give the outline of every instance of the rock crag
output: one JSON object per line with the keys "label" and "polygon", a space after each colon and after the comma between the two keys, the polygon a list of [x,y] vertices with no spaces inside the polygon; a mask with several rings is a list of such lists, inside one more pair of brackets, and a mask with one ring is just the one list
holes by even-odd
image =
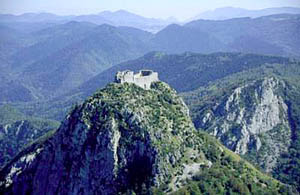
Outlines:
{"label": "rock crag", "polygon": [[288,107],[281,96],[277,92],[280,87],[284,88],[285,83],[275,78],[271,77],[249,83],[240,87],[235,88],[229,95],[223,98],[213,106],[203,110],[199,115],[197,126],[200,128],[204,129],[222,141],[223,144],[235,152],[242,155],[249,155],[258,152],[257,160],[262,168],[263,166],[266,172],[270,172],[276,166],[277,160],[281,154],[287,152],[290,145],[291,130],[289,126],[288,113]]}
{"label": "rock crag", "polygon": [[[180,170],[180,161],[184,156],[188,143],[190,150],[195,150],[192,154],[198,150],[193,147],[192,140],[194,127],[187,114],[188,109],[180,98],[176,96],[175,92],[163,83],[155,83],[152,90],[145,90],[133,84],[123,83],[125,84],[112,84],[97,93],[72,111],[54,135],[39,144],[35,144],[25,152],[15,159],[1,172],[2,176],[1,186],[12,192],[20,194],[35,192],[33,194],[54,194],[58,192],[65,194],[88,194],[92,193],[107,194],[113,194],[130,190],[140,192],[142,186],[149,189],[153,186],[158,187],[170,180],[177,169]],[[2,178],[5,172],[6,177]]]}
{"label": "rock crag", "polygon": [[[219,186],[214,193],[220,190],[226,192],[233,190],[240,193],[244,192],[258,194],[265,191],[275,194],[286,189],[281,183],[261,173],[239,157],[227,149],[206,133],[197,132],[189,116],[189,110],[183,102],[169,86],[162,82],[152,82],[150,90],[146,90],[134,84],[128,83],[112,83],[73,109],[56,132],[39,139],[20,153],[0,171],[0,194],[123,194],[127,193],[144,194],[169,193],[173,191],[183,191],[194,188],[190,182],[192,179],[199,183],[197,189],[201,193],[214,190],[213,186]],[[224,173],[219,179],[220,171]]]}

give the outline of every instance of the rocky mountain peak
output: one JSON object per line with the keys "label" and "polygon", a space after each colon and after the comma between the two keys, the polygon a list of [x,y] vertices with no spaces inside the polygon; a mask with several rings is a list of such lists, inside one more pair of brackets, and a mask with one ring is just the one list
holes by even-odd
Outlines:
{"label": "rocky mountain peak", "polygon": [[237,153],[243,155],[248,154],[252,151],[260,152],[260,162],[263,162],[262,167],[265,167],[265,170],[269,172],[275,167],[277,160],[282,153],[287,152],[290,143],[288,140],[291,135],[291,131],[288,120],[288,107],[283,99],[279,94],[278,91],[285,87],[285,83],[273,77],[267,77],[260,80],[256,80],[234,89],[211,109],[205,111],[201,120],[200,127],[206,129],[212,134],[222,141],[225,145]]}
{"label": "rocky mountain peak", "polygon": [[[226,193],[233,189],[238,193],[244,192],[258,194],[264,190],[276,194],[280,190],[288,193],[288,188],[277,181],[261,173],[237,155],[227,149],[212,137],[202,132],[196,131],[189,116],[189,110],[180,97],[176,95],[176,92],[163,82],[152,82],[150,89],[146,90],[132,83],[112,83],[96,93],[81,104],[74,107],[62,123],[58,130],[52,131],[34,142],[21,152],[0,171],[0,194],[126,194],[158,194],[178,191],[182,193],[189,189],[201,193],[209,191],[215,186],[222,186],[214,191],[214,193],[221,189]],[[223,176],[219,178],[221,171]]]}
{"label": "rocky mountain peak", "polygon": [[75,107],[55,133],[40,143],[34,144],[7,165],[1,173],[1,187],[11,192],[24,194],[28,192],[37,194],[54,193],[70,193],[75,194],[82,193],[87,194],[91,193],[110,194],[131,190],[137,192],[141,192],[143,186],[149,189],[153,186],[158,187],[173,178],[175,173],[182,172],[184,168],[180,162],[188,149],[189,155],[197,159],[197,149],[193,146],[196,141],[192,140],[195,130],[188,114],[188,109],[183,102],[169,86],[161,82],[152,83],[151,90],[145,90],[133,84],[110,84],[104,89],[96,93],[82,104]]}

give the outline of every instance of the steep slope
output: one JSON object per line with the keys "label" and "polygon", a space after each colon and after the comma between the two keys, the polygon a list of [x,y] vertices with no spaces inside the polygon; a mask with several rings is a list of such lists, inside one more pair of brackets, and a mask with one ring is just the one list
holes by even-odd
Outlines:
{"label": "steep slope", "polygon": [[239,18],[224,20],[219,20],[215,21],[211,20],[196,20],[181,26],[173,24],[168,26],[162,30],[155,34],[155,36],[152,40],[156,50],[164,51],[170,53],[179,53],[188,51],[193,52],[209,53],[212,52],[250,52],[260,54],[277,55],[299,57],[299,45],[300,15],[286,14],[280,14],[278,15],[273,15],[256,18]]}
{"label": "steep slope", "polygon": [[[0,34],[4,35],[0,38],[0,42],[3,41],[2,48],[4,52],[0,55],[0,65],[10,76],[9,81],[13,82],[15,86],[19,83],[28,91],[37,99],[47,99],[65,92],[76,87],[95,75],[115,64],[138,57],[149,51],[149,39],[153,36],[151,33],[128,27],[115,27],[107,25],[98,26],[94,24],[83,22],[68,22],[68,23],[56,25],[45,29],[24,35],[24,33],[11,29],[4,25],[0,27]],[[14,100],[9,94],[14,93],[9,86],[2,82],[0,86],[4,91],[9,91],[2,94],[4,100],[9,99]]]}
{"label": "steep slope", "polygon": [[0,108],[0,125],[16,122],[16,121],[25,119],[25,116],[18,110],[14,107],[8,104],[4,105],[1,105]]}
{"label": "steep slope", "polygon": [[[95,28],[90,32],[85,35],[84,31],[80,34],[72,38],[68,34],[64,37],[72,40],[57,45],[53,52],[39,59],[26,67],[20,75],[20,80],[28,85],[36,93],[45,98],[56,96],[66,92],[78,86],[92,77],[115,64],[138,57],[148,51],[148,46],[146,45],[147,37],[151,36],[152,34],[136,29],[119,27],[119,28],[107,25],[102,25]],[[50,38],[49,42],[55,43],[65,39],[61,36],[54,42]],[[77,30],[72,27],[72,31]],[[33,54],[31,49],[30,55]],[[41,51],[38,46],[38,51]]]}
{"label": "steep slope", "polygon": [[27,102],[35,100],[35,98],[34,96],[28,88],[17,81],[12,81],[0,78],[0,82],[2,82],[0,88],[1,93],[0,96],[0,101],[1,103],[10,102]]}
{"label": "steep slope", "polygon": [[59,123],[54,121],[41,119],[29,118],[24,120],[19,119],[18,121],[11,123],[7,123],[0,126],[0,167],[2,167],[8,162],[25,147],[38,138],[48,133],[51,133],[51,130],[54,130],[58,128]]}
{"label": "steep slope", "polygon": [[[140,194],[169,192],[178,190],[192,192],[196,190],[206,192],[213,190],[212,185],[218,186],[215,190],[219,193],[226,192],[247,193],[258,194],[262,192],[276,194],[280,192],[288,193],[288,189],[277,181],[261,173],[207,135],[196,131],[188,115],[188,109],[183,102],[169,86],[164,83],[157,82],[152,84],[151,90],[145,90],[133,84],[111,84],[98,92],[88,99],[82,104],[74,108],[57,131],[51,135],[47,135],[24,150],[0,172],[0,192],[23,194],[29,193],[38,194],[51,194],[55,193],[64,194],[101,194],[134,193]],[[222,180],[217,176],[220,170],[225,171]],[[194,186],[199,183],[200,188]],[[195,183],[190,183],[192,178]],[[209,178],[214,179],[208,182]]]}
{"label": "steep slope", "polygon": [[152,40],[153,44],[156,45],[156,50],[162,51],[170,53],[182,53],[187,51],[192,52],[207,53],[219,51],[224,51],[225,47],[222,42],[214,37],[211,32],[205,32],[198,29],[188,28],[176,24],[172,24],[155,34],[155,36]]}
{"label": "steep slope", "polygon": [[11,55],[20,49],[26,46],[26,42],[23,40],[27,38],[27,35],[8,26],[3,24],[0,24],[0,68],[3,69],[10,65],[9,58]]}
{"label": "steep slope", "polygon": [[[211,112],[204,109],[205,117],[201,118],[203,120],[195,119],[198,121],[197,126],[208,131],[225,143],[227,147],[240,154],[244,155],[252,149],[258,151],[262,151],[257,161],[262,162],[261,166],[264,167],[267,172],[270,172],[274,167],[279,156],[286,151],[290,145],[291,130],[288,121],[287,106],[281,97],[275,94],[278,88],[284,88],[285,84],[272,77],[271,78],[267,78],[243,85],[234,89],[230,94],[231,95],[225,97],[224,102],[215,102],[215,106]],[[278,142],[282,143],[278,146],[275,146]]]}
{"label": "steep slope", "polygon": [[184,28],[187,28],[200,31],[204,33],[208,33],[219,40],[222,44],[226,46],[224,51],[254,52],[255,53],[276,55],[295,56],[299,57],[299,43],[300,15],[279,14],[252,19],[250,18],[240,18],[221,21],[197,20],[184,25]]}
{"label": "steep slope", "polygon": [[0,167],[2,167],[26,146],[38,138],[52,130],[58,129],[59,123],[52,120],[48,120],[26,116],[10,105],[0,106]]}
{"label": "steep slope", "polygon": [[12,79],[9,73],[9,71],[6,71],[5,68],[2,68],[0,74],[0,92],[1,90],[0,97],[0,101],[1,103],[6,102],[26,102],[34,100],[35,98],[33,94],[31,92],[22,82]]}
{"label": "steep slope", "polygon": [[195,91],[184,94],[185,100],[191,109],[192,117],[196,128],[206,131],[218,138],[222,143],[235,152],[242,155],[249,160],[262,168],[263,170],[272,174],[283,182],[295,185],[299,189],[300,178],[299,147],[299,126],[298,121],[300,114],[299,110],[300,106],[299,99],[299,82],[300,74],[299,70],[300,64],[296,62],[294,64],[284,65],[267,65],[248,71],[233,75],[218,81],[212,83]]}
{"label": "steep slope", "polygon": [[90,23],[70,22],[64,24],[52,26],[51,27],[36,31],[30,34],[34,39],[36,43],[28,47],[19,50],[10,57],[10,59],[12,62],[12,70],[15,72],[21,72],[25,67],[46,57],[49,56],[75,42],[77,42],[85,38],[92,29],[97,26]]}

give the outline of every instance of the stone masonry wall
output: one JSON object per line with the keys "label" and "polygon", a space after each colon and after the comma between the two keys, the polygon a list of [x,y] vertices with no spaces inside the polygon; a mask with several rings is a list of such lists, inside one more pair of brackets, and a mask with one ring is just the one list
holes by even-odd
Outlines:
{"label": "stone masonry wall", "polygon": [[139,86],[145,89],[150,89],[151,83],[157,81],[159,81],[158,76],[158,74],[159,73],[148,70],[143,70],[136,74],[135,75],[132,71],[128,71],[118,72],[115,79],[117,83],[126,83],[124,82],[130,83],[134,83]]}

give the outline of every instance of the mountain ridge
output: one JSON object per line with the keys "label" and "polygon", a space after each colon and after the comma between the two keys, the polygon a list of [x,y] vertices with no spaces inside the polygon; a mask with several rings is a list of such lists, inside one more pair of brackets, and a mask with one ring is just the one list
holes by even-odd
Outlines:
{"label": "mountain ridge", "polygon": [[[29,23],[35,22],[35,23],[39,22],[58,23],[58,24],[72,21],[85,22],[90,22],[98,25],[105,24],[113,25],[118,26],[126,26],[133,27],[152,32],[156,32],[162,29],[165,25],[171,24],[169,20],[160,19],[144,17],[134,13],[124,10],[119,10],[117,11],[105,11],[95,14],[70,15],[58,15],[50,13],[27,13],[18,15],[10,14],[0,14],[0,22],[25,22]],[[177,21],[172,20],[173,23]]]}
{"label": "mountain ridge", "polygon": [[[106,24],[97,26],[87,23],[70,22],[65,24],[52,26],[36,32],[30,33],[23,37],[24,32],[21,32],[20,37],[13,37],[12,41],[17,43],[8,45],[12,46],[11,50],[4,47],[3,52],[2,66],[12,75],[12,80],[20,82],[39,100],[50,98],[61,95],[76,88],[95,75],[119,63],[140,57],[151,51],[163,51],[171,54],[189,51],[199,53],[227,52],[260,53],[266,55],[275,55],[299,58],[299,31],[300,15],[291,15],[283,14],[254,18],[242,18],[219,21],[198,20],[184,25],[171,25],[155,34],[129,27],[116,27]],[[42,71],[49,68],[48,72]]]}

